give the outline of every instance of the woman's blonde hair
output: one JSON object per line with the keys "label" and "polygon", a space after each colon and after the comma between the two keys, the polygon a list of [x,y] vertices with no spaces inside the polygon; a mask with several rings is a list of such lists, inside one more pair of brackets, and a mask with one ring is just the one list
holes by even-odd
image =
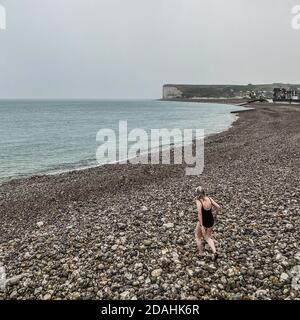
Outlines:
{"label": "woman's blonde hair", "polygon": [[196,196],[196,200],[202,199],[204,198],[206,194],[204,188],[201,186],[200,186],[196,188],[195,192]]}

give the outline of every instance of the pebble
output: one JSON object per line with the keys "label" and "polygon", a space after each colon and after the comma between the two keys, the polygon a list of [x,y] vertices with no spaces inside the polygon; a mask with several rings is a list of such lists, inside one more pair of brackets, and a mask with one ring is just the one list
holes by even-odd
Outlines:
{"label": "pebble", "polygon": [[128,300],[130,298],[130,294],[132,294],[128,291],[125,291],[121,293],[120,296],[122,300]]}
{"label": "pebble", "polygon": [[130,273],[125,273],[125,278],[128,278],[126,279],[131,280],[133,277],[134,276]]}
{"label": "pebble", "polygon": [[256,291],[254,295],[257,297],[263,298],[267,298],[266,297],[268,294],[268,290],[267,290],[260,289]]}
{"label": "pebble", "polygon": [[297,293],[300,289],[300,276],[295,276],[292,278],[292,282],[291,285],[292,289],[296,291]]}
{"label": "pebble", "polygon": [[50,300],[51,299],[51,295],[50,294],[46,294],[45,296],[44,294],[43,300]]}
{"label": "pebble", "polygon": [[6,280],[6,285],[8,286],[12,286],[18,284],[25,275],[23,274],[19,275],[18,275],[10,278]]}
{"label": "pebble", "polygon": [[286,225],[286,230],[288,231],[292,231],[294,228],[293,224],[289,224],[291,223],[287,224]]}
{"label": "pebble", "polygon": [[82,295],[78,292],[74,292],[76,293],[73,293],[73,299],[78,300],[81,296]]}
{"label": "pebble", "polygon": [[13,291],[10,295],[10,299],[14,299],[18,296],[18,292],[17,291]]}
{"label": "pebble", "polygon": [[153,277],[157,277],[161,276],[162,272],[162,269],[156,269],[152,271],[151,274]]}
{"label": "pebble", "polygon": [[174,223],[167,223],[162,226],[165,227],[167,229],[174,228]]}
{"label": "pebble", "polygon": [[280,281],[283,282],[287,281],[289,279],[289,275],[286,273],[282,273],[280,277]]}

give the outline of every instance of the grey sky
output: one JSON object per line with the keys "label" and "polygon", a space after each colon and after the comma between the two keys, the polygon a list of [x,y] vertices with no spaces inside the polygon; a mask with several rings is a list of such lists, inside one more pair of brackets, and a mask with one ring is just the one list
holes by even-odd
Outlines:
{"label": "grey sky", "polygon": [[287,82],[300,83],[299,65],[300,45],[300,31],[291,29],[291,10],[294,5],[300,4],[300,0],[47,0],[0,0],[0,4],[7,8],[7,31],[0,31],[0,98],[156,98],[161,96],[161,86],[165,83],[190,83],[194,84]]}

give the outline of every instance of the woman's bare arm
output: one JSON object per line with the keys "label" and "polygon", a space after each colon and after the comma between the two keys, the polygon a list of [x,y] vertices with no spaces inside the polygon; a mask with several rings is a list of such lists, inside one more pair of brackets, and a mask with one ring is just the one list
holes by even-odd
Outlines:
{"label": "woman's bare arm", "polygon": [[198,200],[196,200],[196,202],[198,213],[198,219],[200,223],[201,226],[203,226],[202,213],[202,205],[200,201]]}
{"label": "woman's bare arm", "polygon": [[211,198],[210,199],[213,206],[214,207],[219,211],[221,211],[222,207],[216,202]]}

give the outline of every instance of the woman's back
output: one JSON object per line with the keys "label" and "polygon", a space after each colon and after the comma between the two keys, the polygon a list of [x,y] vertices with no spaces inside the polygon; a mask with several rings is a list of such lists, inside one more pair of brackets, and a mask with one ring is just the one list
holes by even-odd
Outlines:
{"label": "woman's back", "polygon": [[198,201],[200,201],[202,205],[202,209],[206,211],[211,211],[212,209],[212,202],[210,198],[206,196],[202,199]]}

